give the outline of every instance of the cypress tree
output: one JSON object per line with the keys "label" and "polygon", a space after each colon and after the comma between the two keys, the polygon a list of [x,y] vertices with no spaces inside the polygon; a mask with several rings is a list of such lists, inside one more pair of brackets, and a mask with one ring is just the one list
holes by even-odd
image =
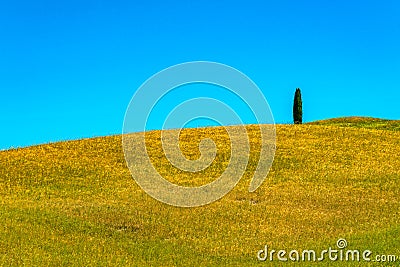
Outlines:
{"label": "cypress tree", "polygon": [[294,99],[293,110],[293,116],[294,124],[302,124],[302,114],[303,116],[302,107],[302,101],[300,88],[296,88]]}

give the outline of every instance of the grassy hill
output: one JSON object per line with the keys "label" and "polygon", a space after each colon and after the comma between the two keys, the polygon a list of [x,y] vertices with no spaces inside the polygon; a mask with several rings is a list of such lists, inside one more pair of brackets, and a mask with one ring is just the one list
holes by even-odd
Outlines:
{"label": "grassy hill", "polygon": [[[40,265],[68,265],[91,266],[96,265],[165,266],[265,266],[271,263],[257,261],[257,252],[266,245],[271,249],[321,250],[335,247],[339,237],[347,240],[349,249],[370,250],[375,254],[394,254],[400,256],[400,132],[381,129],[393,129],[391,122],[347,119],[303,125],[277,125],[277,150],[273,166],[264,184],[254,193],[248,193],[248,186],[257,161],[258,127],[248,126],[252,152],[246,173],[235,189],[222,199],[209,205],[196,208],[179,208],[166,205],[151,198],[138,187],[126,167],[121,145],[121,136],[114,136],[57,143],[0,152],[0,266]],[[200,175],[216,176],[222,172],[230,153],[224,128],[184,129],[182,142],[187,151],[187,158],[198,158],[197,141],[204,137],[214,138],[218,148],[217,164]],[[183,184],[204,182],[196,176],[181,175],[169,165],[158,146],[160,131],[147,132],[153,146],[149,150],[154,162],[159,162],[157,168],[172,181]],[[348,262],[337,261],[338,265],[349,266]],[[326,258],[320,265],[332,265]],[[353,261],[353,267],[361,264]],[[376,127],[365,126],[376,123]]]}
{"label": "grassy hill", "polygon": [[400,131],[400,120],[390,120],[374,118],[366,117],[346,117],[342,118],[337,118],[318,121],[312,122],[308,124],[315,125],[335,126],[348,127],[364,128],[373,129],[392,130],[396,131]]}

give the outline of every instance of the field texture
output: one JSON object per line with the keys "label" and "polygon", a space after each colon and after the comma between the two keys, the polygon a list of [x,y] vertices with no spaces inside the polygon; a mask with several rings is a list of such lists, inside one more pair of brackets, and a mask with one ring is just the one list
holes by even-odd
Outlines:
{"label": "field texture", "polygon": [[[217,202],[199,208],[181,208],[169,206],[152,199],[136,184],[127,168],[121,146],[121,136],[114,136],[50,144],[0,152],[0,266],[57,266],[61,265],[100,266],[269,266],[271,261],[258,261],[256,253],[267,245],[270,249],[301,250],[312,249],[318,252],[330,247],[335,248],[338,238],[346,238],[349,249],[370,250],[375,254],[400,256],[400,134],[398,126],[383,126],[385,121],[379,121],[380,126],[374,127],[364,121],[350,124],[325,121],[322,125],[277,125],[277,151],[272,168],[263,185],[252,194],[247,190],[258,160],[259,136],[256,126],[248,126],[252,151],[246,173],[234,190]],[[214,164],[199,174],[181,173],[168,163],[159,145],[160,131],[146,132],[149,142],[149,153],[158,170],[171,181],[187,186],[207,183],[224,171],[230,154],[229,138],[223,128],[184,129],[181,140],[185,155],[191,159],[199,158],[198,141],[205,137],[214,138],[218,151]],[[359,266],[360,262],[335,261],[336,266]],[[372,265],[399,265],[400,259],[395,263],[368,263]],[[333,265],[332,261],[326,259],[318,265]],[[305,266],[309,266],[312,262],[296,262]],[[273,264],[288,265],[275,259]]]}

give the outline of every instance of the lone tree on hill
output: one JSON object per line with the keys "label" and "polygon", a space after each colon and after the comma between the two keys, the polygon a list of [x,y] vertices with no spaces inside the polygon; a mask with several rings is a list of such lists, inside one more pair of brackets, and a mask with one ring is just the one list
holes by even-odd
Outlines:
{"label": "lone tree on hill", "polygon": [[294,98],[293,111],[293,116],[294,124],[302,124],[302,114],[303,116],[302,107],[302,101],[300,88],[297,88],[295,94]]}

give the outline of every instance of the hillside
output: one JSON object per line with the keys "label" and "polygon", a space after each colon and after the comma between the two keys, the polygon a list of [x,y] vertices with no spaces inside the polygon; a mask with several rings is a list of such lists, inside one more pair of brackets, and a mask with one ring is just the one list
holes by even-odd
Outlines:
{"label": "hillside", "polygon": [[308,124],[315,125],[335,126],[346,127],[352,127],[361,128],[376,129],[400,131],[400,120],[390,120],[374,118],[366,117],[346,117],[342,118],[338,118],[316,121]]}
{"label": "hillside", "polygon": [[[273,249],[311,249],[320,250],[335,246],[338,238],[345,238],[350,249],[369,249],[375,253],[400,255],[400,132],[380,129],[392,129],[391,122],[379,121],[379,129],[342,127],[344,122],[329,121],[329,127],[322,123],[299,125],[277,125],[277,150],[273,166],[264,184],[254,194],[247,191],[251,175],[254,171],[257,158],[257,126],[248,126],[251,143],[250,163],[245,175],[234,190],[217,202],[199,208],[176,208],[156,201],[143,192],[131,177],[126,167],[121,145],[121,135],[49,144],[0,152],[0,265],[68,265],[91,266],[95,265],[162,266],[265,266],[269,262],[258,262],[256,253],[266,245]],[[218,149],[217,163],[214,167],[192,177],[175,170],[169,166],[159,147],[153,145],[149,151],[160,172],[176,183],[187,185],[208,182],[200,178],[206,173],[208,178],[216,176],[223,171],[230,153],[227,136],[223,128],[184,129],[182,141],[188,158],[198,158],[197,141],[205,137],[214,138]],[[157,144],[160,137],[160,131],[147,132],[151,144]],[[338,262],[339,265],[348,266],[348,262]],[[330,265],[326,259],[321,265]]]}

